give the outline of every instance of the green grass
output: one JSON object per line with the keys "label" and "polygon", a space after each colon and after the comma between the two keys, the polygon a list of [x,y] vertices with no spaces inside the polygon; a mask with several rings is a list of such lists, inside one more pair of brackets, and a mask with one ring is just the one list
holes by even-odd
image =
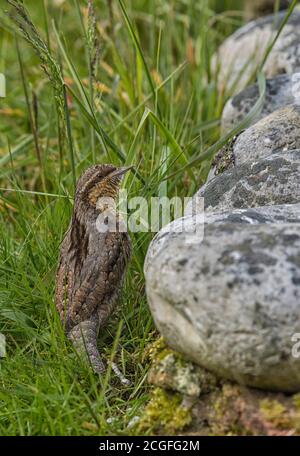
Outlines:
{"label": "green grass", "polygon": [[[216,77],[212,73],[211,56],[223,39],[242,23],[239,1],[181,0],[169,3],[162,0],[95,1],[96,22],[85,1],[70,0],[62,2],[42,0],[25,2],[31,18],[43,40],[26,24],[30,43],[26,42],[3,10],[10,9],[6,1],[0,0],[0,71],[5,73],[7,81],[7,97],[0,100],[0,187],[12,191],[0,191],[0,330],[7,338],[7,358],[0,361],[0,435],[97,435],[128,434],[128,422],[141,411],[150,396],[146,380],[148,366],[144,348],[157,337],[145,297],[143,263],[152,234],[148,233],[132,234],[134,255],[127,277],[121,307],[99,339],[100,351],[107,357],[113,357],[132,381],[132,387],[123,387],[109,372],[105,379],[99,380],[80,363],[64,336],[53,302],[55,272],[60,244],[70,219],[75,180],[83,170],[93,163],[134,164],[138,172],[127,179],[126,184],[130,196],[189,196],[205,181],[212,153],[202,155],[219,137],[219,121],[223,105],[230,93],[218,94]],[[99,57],[97,66],[97,48],[99,44]],[[47,73],[40,66],[41,60]],[[185,167],[191,161],[193,166]]]}

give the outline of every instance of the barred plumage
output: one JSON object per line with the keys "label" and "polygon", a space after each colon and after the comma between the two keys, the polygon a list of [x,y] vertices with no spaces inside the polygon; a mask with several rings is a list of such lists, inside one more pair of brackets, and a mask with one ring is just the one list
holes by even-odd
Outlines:
{"label": "barred plumage", "polygon": [[[118,218],[115,232],[100,230],[96,222],[103,208],[99,203],[99,198],[104,198],[108,196],[115,199],[117,196],[122,176],[129,168],[117,168],[111,165],[97,165],[86,170],[77,183],[73,213],[70,225],[61,246],[60,260],[56,278],[56,306],[67,334],[80,354],[86,355],[94,371],[100,374],[104,372],[105,368],[97,349],[97,336],[100,328],[104,326],[115,307],[123,281],[126,266],[130,259],[131,243],[127,232],[118,231]],[[121,380],[125,383],[124,377],[119,373]],[[118,374],[117,367],[113,366],[114,371]]]}

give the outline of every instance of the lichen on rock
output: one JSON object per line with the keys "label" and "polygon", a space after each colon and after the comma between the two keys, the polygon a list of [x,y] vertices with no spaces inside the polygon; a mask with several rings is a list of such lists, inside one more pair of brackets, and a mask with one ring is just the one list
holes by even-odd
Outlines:
{"label": "lichen on rock", "polygon": [[159,342],[161,350],[157,350],[155,356],[152,355],[152,364],[148,376],[148,383],[189,396],[196,397],[209,392],[215,388],[217,384],[217,380],[216,377],[206,370],[187,360],[180,354],[168,348],[162,340],[160,337]]}
{"label": "lichen on rock", "polygon": [[[219,381],[197,397],[192,397],[182,393],[169,390],[169,378],[167,382],[162,382],[160,387],[154,387],[150,393],[150,399],[135,426],[132,433],[148,433],[156,435],[231,435],[300,435],[300,394],[288,395],[280,393],[265,392],[249,388],[229,382]],[[153,346],[149,346],[148,353],[156,352],[152,360],[152,368],[158,363],[163,371],[163,360],[172,356],[178,360],[182,360],[182,355],[167,347],[164,340],[160,339]],[[153,378],[151,376],[147,379],[152,383]],[[192,373],[192,362],[188,362],[190,367]],[[208,371],[204,371],[206,376]]]}
{"label": "lichen on rock", "polygon": [[[262,108],[253,119],[252,124],[267,116],[282,107],[295,103],[296,99],[295,84],[299,79],[299,73],[289,74],[285,74],[279,75],[271,79],[266,79],[266,92],[264,102]],[[228,132],[245,118],[258,100],[260,96],[258,82],[248,87],[228,100],[223,109],[221,123],[221,129],[224,134]]]}

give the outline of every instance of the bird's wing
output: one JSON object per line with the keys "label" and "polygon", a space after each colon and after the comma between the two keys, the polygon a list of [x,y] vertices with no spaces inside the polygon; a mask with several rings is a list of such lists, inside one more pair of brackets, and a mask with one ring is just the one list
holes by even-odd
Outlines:
{"label": "bird's wing", "polygon": [[61,245],[60,257],[56,275],[56,280],[55,299],[56,307],[59,313],[62,322],[66,323],[68,319],[69,309],[71,305],[72,301],[72,291],[74,284],[74,268],[71,261],[68,253],[70,242],[70,231],[69,229]]}
{"label": "bird's wing", "polygon": [[72,228],[67,234],[61,249],[61,257],[57,275],[56,300],[58,310],[67,330],[90,317],[98,306],[104,306],[115,299],[121,286],[123,274],[130,255],[130,242],[127,233],[118,232],[96,233],[88,236],[83,227],[73,221]]}
{"label": "bird's wing", "polygon": [[102,306],[104,311],[105,305],[109,305],[111,300],[115,299],[121,286],[122,280],[128,257],[128,239],[126,233],[112,233],[108,232],[97,236],[89,242],[88,255],[82,263],[78,276],[79,278],[78,282],[74,284],[72,300],[71,320],[77,323],[86,319],[98,308]]}

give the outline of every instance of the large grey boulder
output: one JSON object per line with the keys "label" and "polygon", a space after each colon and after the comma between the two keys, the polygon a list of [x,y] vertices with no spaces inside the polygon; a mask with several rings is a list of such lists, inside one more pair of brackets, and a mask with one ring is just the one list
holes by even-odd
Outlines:
{"label": "large grey boulder", "polygon": [[[253,123],[277,110],[277,109],[287,105],[292,104],[297,100],[300,100],[300,73],[295,73],[291,75],[279,75],[272,79],[268,79],[266,82],[266,94],[264,103],[262,109],[253,121]],[[239,93],[232,98],[228,100],[223,110],[221,122],[221,129],[224,134],[231,130],[235,126],[245,118],[255,104],[259,97],[259,89],[257,84],[254,84]]]}
{"label": "large grey boulder", "polygon": [[[184,242],[188,242],[191,244],[191,238],[195,239],[195,234],[200,236],[204,235],[204,228],[197,231],[197,225],[202,223],[205,225],[222,223],[233,224],[237,223],[245,225],[272,224],[300,223],[300,204],[289,204],[257,207],[255,208],[237,209],[220,212],[207,212],[200,214],[196,212],[202,210],[194,206],[187,208],[185,216],[175,220],[160,230],[156,235],[149,248],[145,262],[145,268],[147,271],[148,263],[152,261],[153,257],[157,256],[160,250],[166,248],[171,239],[176,238],[179,233],[187,235]],[[196,244],[200,241],[196,239]]]}
{"label": "large grey boulder", "polygon": [[[254,387],[291,392],[300,390],[300,360],[292,356],[292,336],[300,331],[300,205],[227,212],[223,214],[208,214],[203,238],[196,241],[192,232],[175,232],[171,229],[157,235],[150,246],[145,267],[147,297],[157,327],[170,346],[191,360],[223,377]],[[190,224],[194,224],[193,217],[189,216]]]}
{"label": "large grey boulder", "polygon": [[[270,15],[253,21],[242,27],[224,41],[218,50],[214,60],[215,67],[220,66],[220,72],[218,78],[222,89],[225,85],[235,93],[239,92],[247,86],[249,81],[253,76],[262,60],[269,45],[275,37],[280,26],[286,15],[286,11],[282,11],[275,15]],[[271,52],[264,67],[264,71],[267,78],[271,78],[279,74],[285,73],[290,74],[300,71],[300,29],[299,25],[300,15],[300,11],[297,6],[293,12]]]}

